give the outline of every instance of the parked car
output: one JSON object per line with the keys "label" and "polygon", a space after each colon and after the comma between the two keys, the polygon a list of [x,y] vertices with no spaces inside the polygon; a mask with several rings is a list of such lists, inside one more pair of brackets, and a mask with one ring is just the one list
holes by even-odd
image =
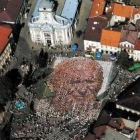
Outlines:
{"label": "parked car", "polygon": [[138,74],[133,78],[136,80],[140,78],[140,74]]}
{"label": "parked car", "polygon": [[92,58],[93,60],[94,56],[94,53],[90,51],[88,51],[85,53],[85,57],[88,58]]}

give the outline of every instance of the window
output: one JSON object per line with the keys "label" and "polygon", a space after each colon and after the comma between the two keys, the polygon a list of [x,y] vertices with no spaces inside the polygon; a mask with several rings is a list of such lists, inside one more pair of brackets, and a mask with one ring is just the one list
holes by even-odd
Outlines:
{"label": "window", "polygon": [[46,37],[50,37],[52,36],[48,33],[44,33],[44,36]]}

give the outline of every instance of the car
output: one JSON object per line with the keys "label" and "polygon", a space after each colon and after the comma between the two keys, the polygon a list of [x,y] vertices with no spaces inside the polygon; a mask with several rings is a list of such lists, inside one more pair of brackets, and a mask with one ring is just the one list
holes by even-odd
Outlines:
{"label": "car", "polygon": [[138,74],[133,78],[136,80],[140,78],[140,74]]}
{"label": "car", "polygon": [[92,52],[86,52],[85,55],[86,58],[92,58],[93,60],[94,56],[94,53]]}

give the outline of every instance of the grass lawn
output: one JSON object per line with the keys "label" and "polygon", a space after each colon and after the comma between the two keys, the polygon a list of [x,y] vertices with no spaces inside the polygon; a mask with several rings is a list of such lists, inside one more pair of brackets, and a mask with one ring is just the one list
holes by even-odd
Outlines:
{"label": "grass lawn", "polygon": [[50,90],[48,86],[46,85],[43,95],[43,97],[50,98],[48,97],[53,97],[54,95]]}
{"label": "grass lawn", "polygon": [[33,86],[37,88],[33,90],[32,91],[32,92],[37,94],[37,98],[39,99],[52,97],[53,95],[53,94],[50,90],[46,83],[46,81],[45,83],[43,79],[42,79],[35,85]]}

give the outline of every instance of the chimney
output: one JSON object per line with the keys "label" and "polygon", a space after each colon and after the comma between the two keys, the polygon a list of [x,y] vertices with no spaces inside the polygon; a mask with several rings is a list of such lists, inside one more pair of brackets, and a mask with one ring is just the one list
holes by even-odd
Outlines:
{"label": "chimney", "polygon": [[125,6],[125,3],[121,4],[124,6]]}
{"label": "chimney", "polygon": [[92,27],[93,31],[95,28],[96,27]]}
{"label": "chimney", "polygon": [[95,24],[95,25],[99,23],[96,21],[94,21],[93,24]]}
{"label": "chimney", "polygon": [[94,13],[98,14],[100,12],[97,11]]}

